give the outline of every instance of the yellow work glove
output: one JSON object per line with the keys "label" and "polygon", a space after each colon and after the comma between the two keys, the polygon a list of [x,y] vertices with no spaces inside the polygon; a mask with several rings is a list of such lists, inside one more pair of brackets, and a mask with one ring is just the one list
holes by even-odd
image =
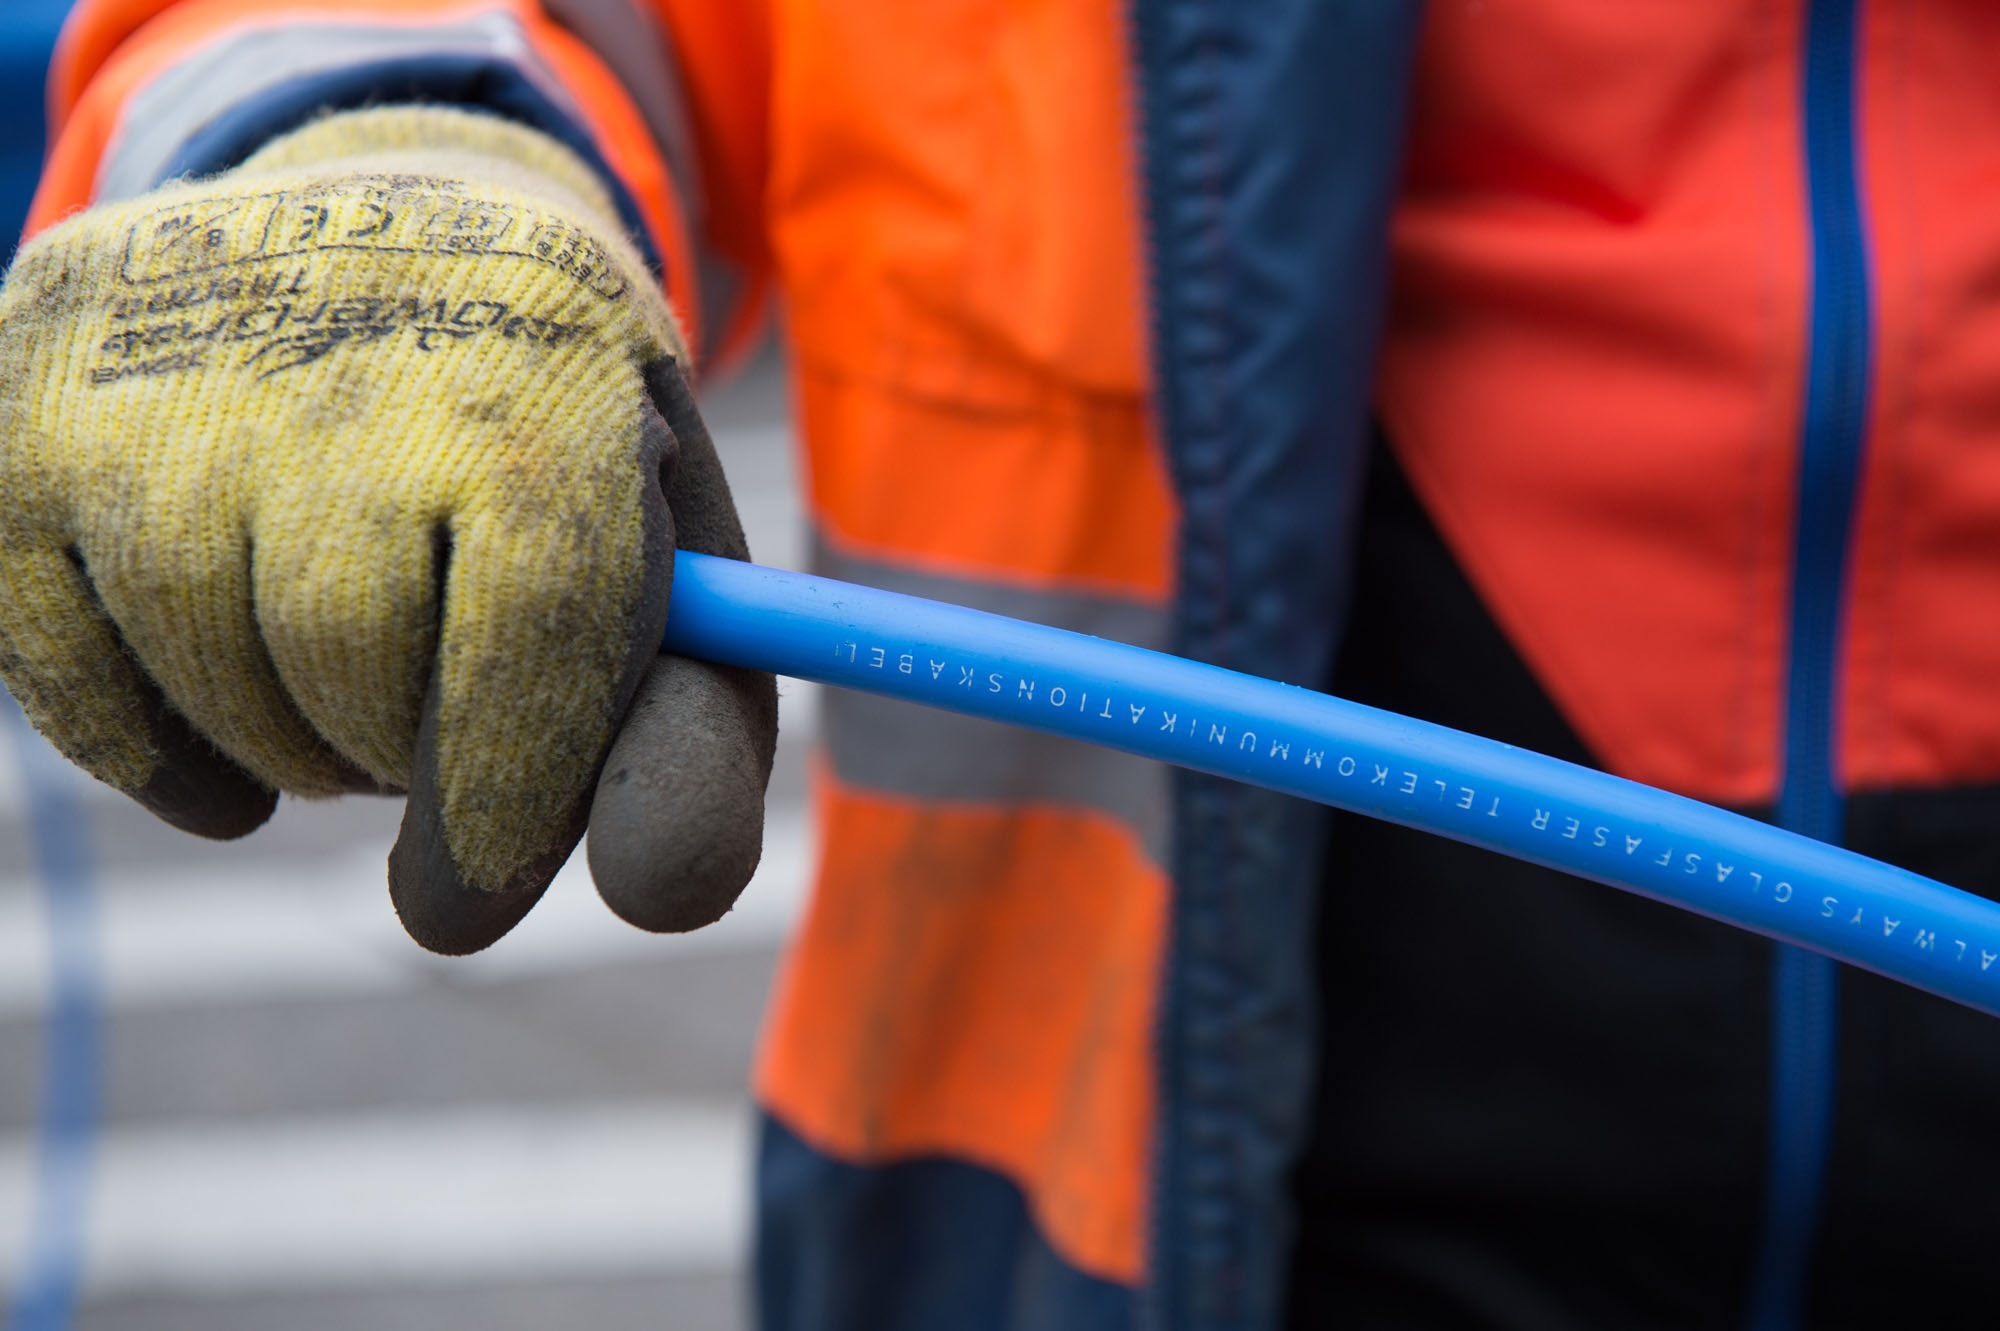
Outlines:
{"label": "yellow work glove", "polygon": [[726,911],[756,864],[775,725],[773,680],[657,655],[676,547],[746,558],[741,529],[681,369],[686,356],[668,309],[592,170],[552,140],[514,123],[440,108],[396,107],[332,116],[273,142],[237,170],[77,214],[25,246],[0,289],[0,679],[59,750],[177,826],[213,837],[241,836],[266,819],[280,790],[318,797],[361,788],[410,794],[389,874],[395,908],[420,944],[454,954],[487,946],[530,908],[590,822],[592,871],[612,908],[645,928],[692,928]]}

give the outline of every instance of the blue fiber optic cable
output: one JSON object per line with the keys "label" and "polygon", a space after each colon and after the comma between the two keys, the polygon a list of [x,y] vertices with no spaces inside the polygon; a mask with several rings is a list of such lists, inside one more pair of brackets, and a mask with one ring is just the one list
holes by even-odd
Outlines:
{"label": "blue fiber optic cable", "polygon": [[1853,964],[1990,1014],[2000,1015],[2000,905],[1866,857],[1676,795],[1535,753],[1319,693],[1114,642],[930,600],[681,551],[664,646],[677,653],[889,696],[1114,748],[1425,830],[1637,893]]}
{"label": "blue fiber optic cable", "polygon": [[20,764],[37,868],[42,887],[50,942],[50,996],[44,1032],[43,1079],[27,1249],[19,1261],[13,1289],[0,1306],[0,1326],[9,1331],[66,1331],[73,1323],[80,1288],[97,1127],[101,1069],[102,1011],[93,868],[82,804],[73,771],[37,740],[12,698],[0,690],[0,728],[10,729]]}

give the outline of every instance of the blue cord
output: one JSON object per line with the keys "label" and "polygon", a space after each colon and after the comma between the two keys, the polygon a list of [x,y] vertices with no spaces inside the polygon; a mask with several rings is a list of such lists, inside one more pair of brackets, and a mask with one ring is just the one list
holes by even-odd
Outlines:
{"label": "blue cord", "polygon": [[8,1331],[66,1331],[73,1323],[81,1281],[99,1106],[102,1033],[100,966],[96,933],[94,876],[85,811],[77,794],[75,773],[40,744],[11,698],[0,690],[0,724],[11,729],[18,754],[49,931],[51,994],[45,1032],[43,1086],[28,1247],[5,1311]]}
{"label": "blue cord", "polygon": [[1672,794],[1517,748],[1310,691],[1130,646],[947,604],[683,551],[678,556],[665,648],[682,654],[876,693],[1100,744],[1425,830],[1656,899],[1848,962],[1994,1015],[2000,1015],[2000,905],[1869,858]]}
{"label": "blue cord", "polygon": [[[1867,449],[1873,320],[1867,223],[1860,185],[1856,126],[1861,54],[1859,0],[1810,0],[1803,29],[1802,143],[1809,208],[1811,293],[1807,367],[1798,458],[1782,783],[1777,804],[1779,825],[1828,842],[1840,841],[1845,808],[1835,778],[1840,716],[1840,675],[1854,523]],[[1744,1324],[1753,1331],[1791,1331],[1801,1325],[1825,1196],[1838,1106],[1840,989],[1838,969],[1820,957],[1780,948],[1772,973],[1771,1093],[1766,1206]]]}
{"label": "blue cord", "polygon": [[[895,593],[682,551],[664,646],[682,654],[890,696],[1116,748],[1418,828],[1605,883],[1822,953],[1997,1016],[2000,1012],[2000,905],[1865,857],[1649,787],[1502,744],[1324,695],[1135,647]],[[98,1112],[102,1015],[93,882],[83,811],[66,770],[34,740],[13,702],[0,693],[0,713],[18,737],[51,936],[52,984],[31,1246],[6,1313],[8,1331],[67,1331],[79,1292]]]}

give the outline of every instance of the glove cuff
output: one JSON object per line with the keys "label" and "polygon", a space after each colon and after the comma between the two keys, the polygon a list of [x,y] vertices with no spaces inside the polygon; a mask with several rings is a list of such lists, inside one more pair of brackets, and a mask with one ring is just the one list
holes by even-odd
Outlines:
{"label": "glove cuff", "polygon": [[364,170],[397,170],[433,176],[466,177],[509,186],[525,194],[581,210],[614,235],[624,231],[612,196],[594,168],[550,135],[499,116],[440,105],[407,104],[333,113],[275,138],[226,175],[237,176],[328,168],[343,174]]}
{"label": "glove cuff", "polygon": [[[273,139],[225,176],[384,173],[467,180],[501,187],[589,221],[602,235],[627,238],[616,204],[601,175],[581,157],[547,134],[499,116],[440,105],[404,104],[330,114]],[[679,364],[690,365],[684,337],[672,313],[658,300],[658,332]]]}

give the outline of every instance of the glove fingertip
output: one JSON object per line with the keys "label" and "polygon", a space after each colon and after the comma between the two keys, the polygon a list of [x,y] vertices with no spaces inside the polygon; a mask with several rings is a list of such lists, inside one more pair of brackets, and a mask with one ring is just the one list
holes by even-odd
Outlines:
{"label": "glove fingertip", "polygon": [[437,799],[412,792],[398,836],[388,858],[388,883],[392,904],[406,932],[427,951],[456,957],[482,951],[510,931],[537,903],[574,846],[575,836],[515,873],[501,889],[482,889],[467,883],[449,851]]}
{"label": "glove fingertip", "polygon": [[624,921],[651,932],[686,932],[716,922],[732,907],[754,874],[761,856],[764,820],[763,795],[769,776],[775,732],[775,687],[770,675],[720,668],[664,654],[655,661],[604,768],[591,809],[587,854],[592,877],[605,904]]}
{"label": "glove fingertip", "polygon": [[480,886],[468,881],[449,845],[438,759],[439,685],[433,680],[420,723],[409,793],[398,835],[388,859],[388,884],[392,904],[406,932],[423,948],[442,955],[459,956],[481,951],[509,932],[537,902],[584,833],[583,810],[579,807],[546,850],[511,872],[499,886]]}
{"label": "glove fingertip", "polygon": [[179,715],[153,699],[151,724],[157,757],[155,769],[145,784],[129,792],[137,802],[174,828],[212,840],[239,839],[263,825],[275,810],[279,793],[256,779],[197,735]]}
{"label": "glove fingertip", "polygon": [[134,799],[150,812],[177,829],[212,840],[234,840],[247,835],[266,823],[276,808],[278,794],[226,762],[165,761],[143,788],[131,792]]}
{"label": "glove fingertip", "polygon": [[734,905],[750,881],[761,858],[762,834],[761,808],[753,819],[736,819],[724,830],[711,825],[700,836],[662,843],[623,830],[631,823],[648,820],[655,806],[651,797],[631,787],[629,769],[608,775],[593,805],[593,825],[606,830],[587,839],[586,852],[591,875],[604,904],[625,923],[656,934],[689,932],[719,921]]}

